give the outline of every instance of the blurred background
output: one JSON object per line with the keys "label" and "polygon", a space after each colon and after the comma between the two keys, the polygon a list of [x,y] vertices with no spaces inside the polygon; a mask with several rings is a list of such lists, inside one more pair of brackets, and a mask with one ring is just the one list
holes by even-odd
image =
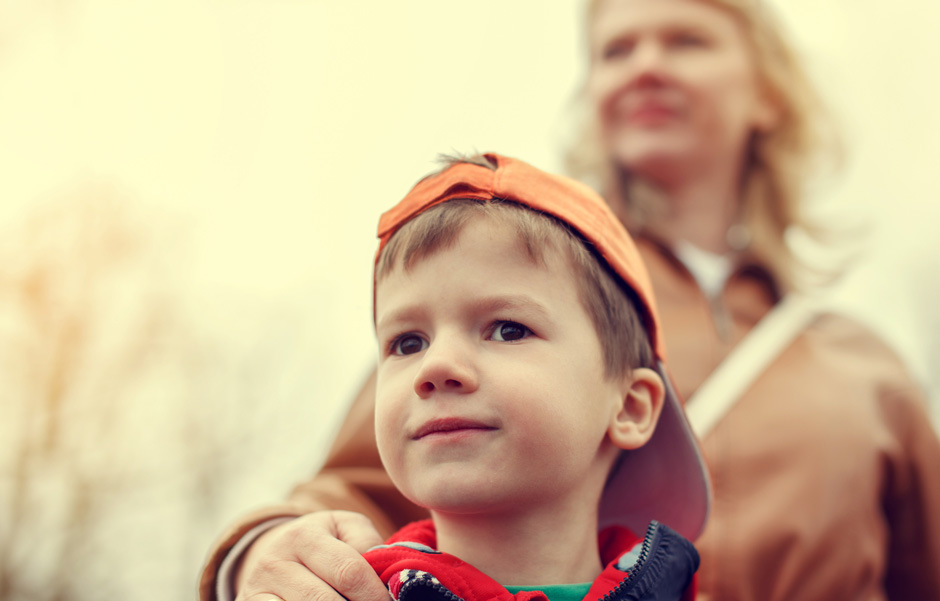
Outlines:
{"label": "blurred background", "polygon": [[[431,168],[437,152],[496,150],[557,171],[571,97],[583,75],[580,0],[341,2],[314,0],[5,0],[0,3],[0,600],[194,599],[197,575],[209,543],[238,513],[279,500],[318,465],[347,404],[372,364],[371,265],[377,217]],[[868,228],[851,273],[825,295],[832,308],[860,317],[892,343],[926,388],[940,391],[940,235],[940,189],[935,164],[940,154],[938,4],[924,0],[900,4],[869,0],[775,0],[843,129],[848,158],[841,174],[818,181],[812,197],[819,215]]]}

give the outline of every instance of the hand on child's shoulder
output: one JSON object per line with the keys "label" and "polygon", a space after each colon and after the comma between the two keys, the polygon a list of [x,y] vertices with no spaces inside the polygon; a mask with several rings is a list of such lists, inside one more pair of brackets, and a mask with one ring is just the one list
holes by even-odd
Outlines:
{"label": "hand on child's shoulder", "polygon": [[315,599],[322,601],[388,601],[388,590],[361,555],[365,550],[382,543],[382,539],[369,519],[361,514],[345,511],[318,511],[297,518],[273,528],[259,537],[246,552],[238,572],[236,601],[254,601],[269,600],[273,594],[285,601],[297,599]]}

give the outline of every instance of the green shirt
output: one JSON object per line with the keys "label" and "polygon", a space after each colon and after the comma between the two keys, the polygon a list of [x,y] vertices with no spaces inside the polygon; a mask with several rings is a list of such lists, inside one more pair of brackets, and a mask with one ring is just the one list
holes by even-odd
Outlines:
{"label": "green shirt", "polygon": [[514,594],[525,591],[541,591],[548,597],[549,601],[582,601],[591,587],[592,582],[584,583],[556,585],[538,586],[504,586],[510,593]]}

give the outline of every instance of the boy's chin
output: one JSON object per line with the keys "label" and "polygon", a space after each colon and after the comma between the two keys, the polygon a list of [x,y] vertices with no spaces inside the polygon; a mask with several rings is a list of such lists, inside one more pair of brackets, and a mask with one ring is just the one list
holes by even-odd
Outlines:
{"label": "boy's chin", "polygon": [[449,489],[437,491],[433,494],[411,495],[406,495],[413,503],[430,511],[432,515],[444,517],[449,516],[480,516],[490,514],[496,515],[504,512],[509,508],[518,507],[519,500],[509,498],[486,493],[477,488],[473,491]]}

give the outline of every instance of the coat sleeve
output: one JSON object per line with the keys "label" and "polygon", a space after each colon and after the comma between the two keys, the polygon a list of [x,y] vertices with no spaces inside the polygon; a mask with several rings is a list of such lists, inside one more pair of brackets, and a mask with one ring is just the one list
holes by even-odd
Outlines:
{"label": "coat sleeve", "polygon": [[894,451],[886,463],[884,509],[890,532],[890,543],[885,583],[889,599],[896,601],[908,599],[940,599],[940,443],[930,421],[924,400],[920,395],[909,390],[886,393],[883,397],[883,417],[895,435]]}
{"label": "coat sleeve", "polygon": [[220,565],[228,553],[244,535],[260,524],[272,519],[286,516],[297,517],[318,510],[343,510],[359,512],[370,518],[382,536],[387,537],[406,523],[427,517],[427,511],[410,503],[396,490],[381,464],[375,441],[374,424],[374,405],[375,371],[372,372],[357,395],[329,452],[325,463],[319,472],[310,480],[297,486],[289,496],[286,503],[258,510],[248,514],[230,527],[210,550],[200,578],[199,591],[201,601],[215,601],[216,581]]}

